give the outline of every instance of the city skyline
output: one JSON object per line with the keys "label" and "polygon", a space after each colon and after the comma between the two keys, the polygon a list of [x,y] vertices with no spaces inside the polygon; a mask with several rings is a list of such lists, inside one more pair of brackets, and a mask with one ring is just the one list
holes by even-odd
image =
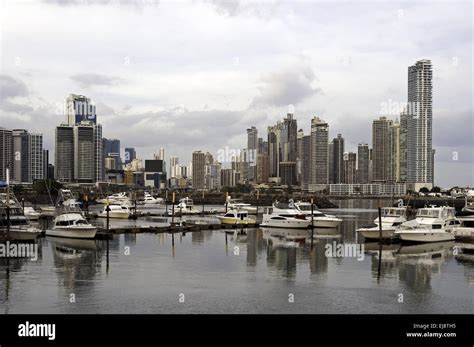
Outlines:
{"label": "city skyline", "polygon": [[[335,20],[341,17],[327,4],[240,5],[234,8],[205,3],[189,4],[202,16],[213,23],[207,26],[188,18],[181,5],[153,4],[141,7],[64,4],[58,2],[25,6],[9,3],[3,5],[9,12],[22,11],[26,22],[31,22],[26,43],[45,33],[44,52],[36,52],[27,43],[20,48],[13,40],[26,32],[6,18],[2,42],[1,97],[0,104],[2,119],[0,126],[43,134],[45,148],[50,150],[50,158],[54,158],[54,127],[65,119],[62,106],[68,93],[85,95],[95,101],[99,120],[104,129],[103,137],[120,139],[122,147],[134,147],[141,158],[150,158],[163,146],[169,156],[178,156],[181,163],[189,163],[194,149],[214,153],[227,146],[237,149],[245,149],[247,140],[245,129],[253,126],[266,138],[266,127],[282,119],[292,103],[298,124],[308,136],[312,117],[318,116],[328,123],[330,140],[341,133],[345,140],[345,152],[356,152],[358,143],[371,143],[371,122],[383,115],[394,121],[398,114],[381,114],[407,102],[407,69],[420,59],[430,59],[433,63],[433,146],[435,150],[435,184],[443,186],[472,185],[472,84],[472,66],[468,63],[472,57],[471,23],[462,19],[470,10],[462,11],[447,4],[436,4],[430,14],[425,14],[424,26],[414,23],[414,19],[423,6],[403,4],[371,5],[371,12],[346,22],[348,30],[340,43],[321,52],[326,42],[314,34],[323,23],[331,35],[341,32],[319,13]],[[131,48],[125,47],[134,40],[126,34],[120,43],[107,32],[98,37],[92,34],[98,28],[96,22],[80,31],[89,41],[94,53],[82,62],[72,59],[55,45],[74,48],[74,40],[69,40],[78,29],[67,21],[73,8],[76,17],[86,16],[92,8],[99,14],[107,10],[109,24],[122,33],[115,19],[127,12],[131,23],[142,21],[153,27],[152,21],[162,17],[172,26],[183,22],[189,23],[180,38],[172,34],[147,52],[144,43],[164,38],[161,34],[143,33],[145,39]],[[386,39],[370,32],[371,26],[361,22],[378,23],[385,20],[389,28]],[[205,37],[221,29],[211,41],[223,39],[225,49],[221,51],[200,49],[209,45]],[[36,27],[54,14],[64,29],[61,34],[54,34],[55,24],[41,25],[31,34],[31,27]],[[451,23],[445,35],[428,23]],[[110,39],[117,52],[112,54],[100,45]],[[280,34],[281,42],[262,45],[268,38]],[[172,48],[178,49],[177,41],[182,43],[182,55],[167,53]],[[231,30],[243,23],[248,24],[238,36]],[[359,13],[364,9],[346,4],[345,9]],[[193,44],[194,30],[200,35],[199,46]],[[308,34],[301,31],[298,21],[308,26]],[[262,28],[253,39],[251,34],[255,27]],[[356,39],[362,32],[369,38]],[[316,16],[310,25],[310,14]]]}

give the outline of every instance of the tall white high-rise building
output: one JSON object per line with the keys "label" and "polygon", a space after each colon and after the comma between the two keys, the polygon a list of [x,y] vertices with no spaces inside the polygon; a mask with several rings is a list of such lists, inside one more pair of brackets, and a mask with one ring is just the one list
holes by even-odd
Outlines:
{"label": "tall white high-rise building", "polygon": [[68,108],[67,111],[67,123],[59,125],[56,129],[55,148],[55,176],[59,181],[66,182],[93,183],[103,180],[103,165],[104,167],[103,154],[102,126],[96,123],[96,118],[95,109],[89,99],[84,96],[79,96],[72,94],[67,99]]}
{"label": "tall white high-rise building", "polygon": [[13,166],[11,169],[11,176],[13,181],[20,182],[32,182],[38,179],[43,179],[45,175],[44,171],[43,152],[43,134],[33,134],[23,129],[15,129],[12,131],[13,147]]}
{"label": "tall white high-rise building", "polygon": [[181,176],[180,168],[179,163],[179,158],[176,156],[171,156],[170,159],[170,178],[177,178]]}
{"label": "tall white high-rise building", "polygon": [[408,68],[408,109],[406,149],[407,153],[406,159],[407,171],[407,182],[413,184],[415,191],[422,187],[430,188],[433,186],[434,168],[433,158],[432,135],[432,64],[430,60],[420,60]]}
{"label": "tall white high-rise building", "polygon": [[311,173],[310,180],[312,184],[321,184],[323,185],[328,184],[328,176],[329,172],[328,167],[328,144],[329,128],[328,123],[318,117],[314,117],[311,121],[310,148],[310,171]]}

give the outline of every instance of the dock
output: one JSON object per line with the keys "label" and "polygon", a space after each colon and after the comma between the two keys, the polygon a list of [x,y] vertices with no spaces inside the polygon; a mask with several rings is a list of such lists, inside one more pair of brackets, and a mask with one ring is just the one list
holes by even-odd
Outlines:
{"label": "dock", "polygon": [[154,226],[139,226],[141,227],[133,226],[115,227],[109,228],[109,232],[104,228],[99,228],[96,237],[98,239],[104,239],[111,238],[111,236],[115,234],[138,233],[178,233],[197,232],[211,230],[223,230],[221,229],[230,230],[239,230],[259,227],[259,223],[250,225],[240,224],[230,224],[208,223],[200,223],[187,222],[183,223],[176,223],[173,225],[156,227]]}

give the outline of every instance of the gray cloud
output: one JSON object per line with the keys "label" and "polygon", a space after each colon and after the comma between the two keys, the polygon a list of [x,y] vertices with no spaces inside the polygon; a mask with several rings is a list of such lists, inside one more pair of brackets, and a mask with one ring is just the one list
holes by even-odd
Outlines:
{"label": "gray cloud", "polygon": [[25,105],[16,103],[11,100],[17,97],[25,97],[29,95],[28,89],[23,81],[14,78],[8,75],[2,74],[0,77],[0,109],[5,112],[24,114],[32,111],[32,107]]}
{"label": "gray cloud", "polygon": [[265,75],[261,78],[258,89],[260,94],[255,98],[251,104],[252,107],[260,105],[266,105],[281,106],[291,104],[295,104],[309,97],[323,92],[320,88],[312,86],[316,80],[314,72],[310,66],[305,65],[296,66]]}
{"label": "gray cloud", "polygon": [[28,90],[25,83],[8,75],[2,74],[0,76],[0,101],[2,101],[19,96],[19,97],[28,96]]}
{"label": "gray cloud", "polygon": [[104,75],[93,73],[85,73],[81,74],[77,74],[70,77],[73,80],[78,83],[81,87],[104,86],[108,86],[117,85],[121,80],[120,78],[111,76]]}

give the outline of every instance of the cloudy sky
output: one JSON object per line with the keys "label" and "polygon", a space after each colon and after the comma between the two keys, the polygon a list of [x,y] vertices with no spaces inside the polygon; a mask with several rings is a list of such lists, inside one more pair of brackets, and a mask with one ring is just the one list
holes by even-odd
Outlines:
{"label": "cloudy sky", "polygon": [[135,146],[140,157],[147,159],[163,145],[167,155],[178,155],[181,162],[189,162],[192,151],[198,149],[215,153],[227,146],[232,149],[244,148],[246,141],[246,127],[257,126],[260,136],[266,137],[266,127],[284,117],[292,104],[300,128],[308,132],[311,118],[316,115],[330,123],[330,137],[342,133],[346,140],[346,151],[354,151],[359,142],[371,143],[371,123],[391,104],[393,112],[387,117],[395,119],[398,106],[407,101],[407,67],[420,59],[432,59],[434,67],[434,146],[436,150],[435,180],[440,186],[474,185],[474,146],[472,44],[473,38],[472,3],[468,1],[412,1],[406,2],[370,1],[334,2],[312,1],[168,1],[138,0],[134,1],[80,0],[13,1],[3,0],[0,9],[0,126],[26,129],[44,134],[46,147],[54,153],[54,127],[64,120],[64,101],[69,93],[84,94],[96,103],[99,122],[103,124],[105,137],[120,138],[122,146]]}

